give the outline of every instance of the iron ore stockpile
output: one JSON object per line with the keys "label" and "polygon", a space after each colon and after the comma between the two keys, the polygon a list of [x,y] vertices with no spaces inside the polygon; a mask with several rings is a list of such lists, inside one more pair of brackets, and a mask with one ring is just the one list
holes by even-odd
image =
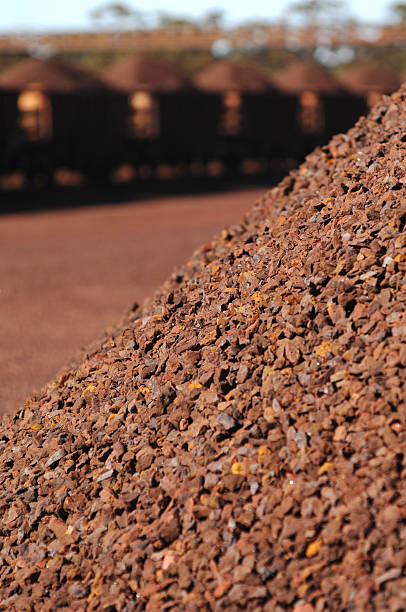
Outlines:
{"label": "iron ore stockpile", "polygon": [[244,610],[255,611],[406,610],[406,584],[405,397],[406,333],[406,175],[406,92],[405,88],[377,106],[346,135],[337,136],[258,202],[242,223],[227,230],[191,258],[144,307],[130,314],[113,335],[91,348],[82,364],[64,373],[1,428],[1,599],[6,610]]}

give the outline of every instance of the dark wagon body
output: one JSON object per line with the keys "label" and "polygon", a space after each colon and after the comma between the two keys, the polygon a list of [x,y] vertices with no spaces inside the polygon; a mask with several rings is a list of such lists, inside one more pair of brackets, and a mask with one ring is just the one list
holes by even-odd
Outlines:
{"label": "dark wagon body", "polygon": [[293,156],[298,144],[299,134],[297,123],[293,120],[297,111],[297,101],[295,96],[281,93],[276,90],[271,90],[260,94],[244,93],[242,108],[242,134],[248,145],[250,155],[254,157],[262,157],[268,160],[285,158]]}
{"label": "dark wagon body", "polygon": [[21,138],[19,134],[17,119],[18,119],[17,110],[17,93],[5,90],[0,90],[0,175],[10,170],[11,166],[11,160],[14,154],[14,150],[18,149]]}
{"label": "dark wagon body", "polygon": [[341,90],[332,95],[325,97],[323,101],[325,112],[325,133],[323,137],[325,143],[335,134],[345,132],[363,115],[366,113],[365,101],[363,97]]}
{"label": "dark wagon body", "polygon": [[221,100],[219,95],[193,90],[177,93],[179,94],[160,94],[158,98],[160,117],[160,125],[161,129],[160,136],[163,158],[173,163],[189,163],[197,161],[204,163],[212,159],[215,153],[217,138],[217,126],[219,122],[221,107]]}
{"label": "dark wagon body", "polygon": [[53,112],[53,125],[52,156],[54,168],[63,167],[81,171],[92,178],[105,178],[107,173],[115,168],[121,163],[125,150],[125,110],[122,98],[108,89],[95,92],[80,92],[75,94],[57,95],[52,96]]}

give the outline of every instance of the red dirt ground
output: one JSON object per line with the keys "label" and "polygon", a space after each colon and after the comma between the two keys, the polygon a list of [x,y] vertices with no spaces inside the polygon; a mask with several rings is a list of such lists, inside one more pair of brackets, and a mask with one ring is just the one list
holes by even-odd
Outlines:
{"label": "red dirt ground", "polygon": [[2,254],[0,261],[0,318],[2,322],[0,348],[0,413],[13,411],[21,404],[30,392],[46,383],[84,346],[97,337],[103,329],[115,324],[133,303],[141,301],[155,290],[176,265],[184,263],[195,248],[206,242],[224,226],[238,222],[254,201],[265,192],[263,187],[212,195],[179,196],[99,207],[7,215],[0,218],[0,239]]}

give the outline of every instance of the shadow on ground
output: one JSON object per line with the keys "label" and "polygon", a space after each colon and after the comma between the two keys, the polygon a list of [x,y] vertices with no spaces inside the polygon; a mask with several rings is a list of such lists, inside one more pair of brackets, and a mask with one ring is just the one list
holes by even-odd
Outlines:
{"label": "shadow on ground", "polygon": [[160,198],[164,196],[189,195],[214,195],[236,190],[264,187],[264,190],[275,184],[280,180],[281,176],[268,174],[252,177],[240,177],[236,179],[228,179],[216,177],[192,178],[164,181],[144,181],[128,184],[92,184],[81,186],[53,186],[29,188],[18,190],[0,191],[0,214],[18,213],[108,205],[130,201],[133,205],[137,203]]}

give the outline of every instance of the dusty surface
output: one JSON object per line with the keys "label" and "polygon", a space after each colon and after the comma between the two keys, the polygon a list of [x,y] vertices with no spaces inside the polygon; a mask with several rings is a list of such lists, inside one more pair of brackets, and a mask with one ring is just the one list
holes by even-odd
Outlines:
{"label": "dusty surface", "polygon": [[16,408],[32,390],[45,383],[84,346],[101,333],[104,328],[116,323],[122,314],[136,301],[140,302],[164,280],[175,266],[184,262],[192,252],[226,224],[237,222],[255,199],[264,193],[264,187],[215,195],[179,196],[126,204],[82,209],[0,216],[0,311],[1,331],[0,354],[0,412],[10,411]]}

